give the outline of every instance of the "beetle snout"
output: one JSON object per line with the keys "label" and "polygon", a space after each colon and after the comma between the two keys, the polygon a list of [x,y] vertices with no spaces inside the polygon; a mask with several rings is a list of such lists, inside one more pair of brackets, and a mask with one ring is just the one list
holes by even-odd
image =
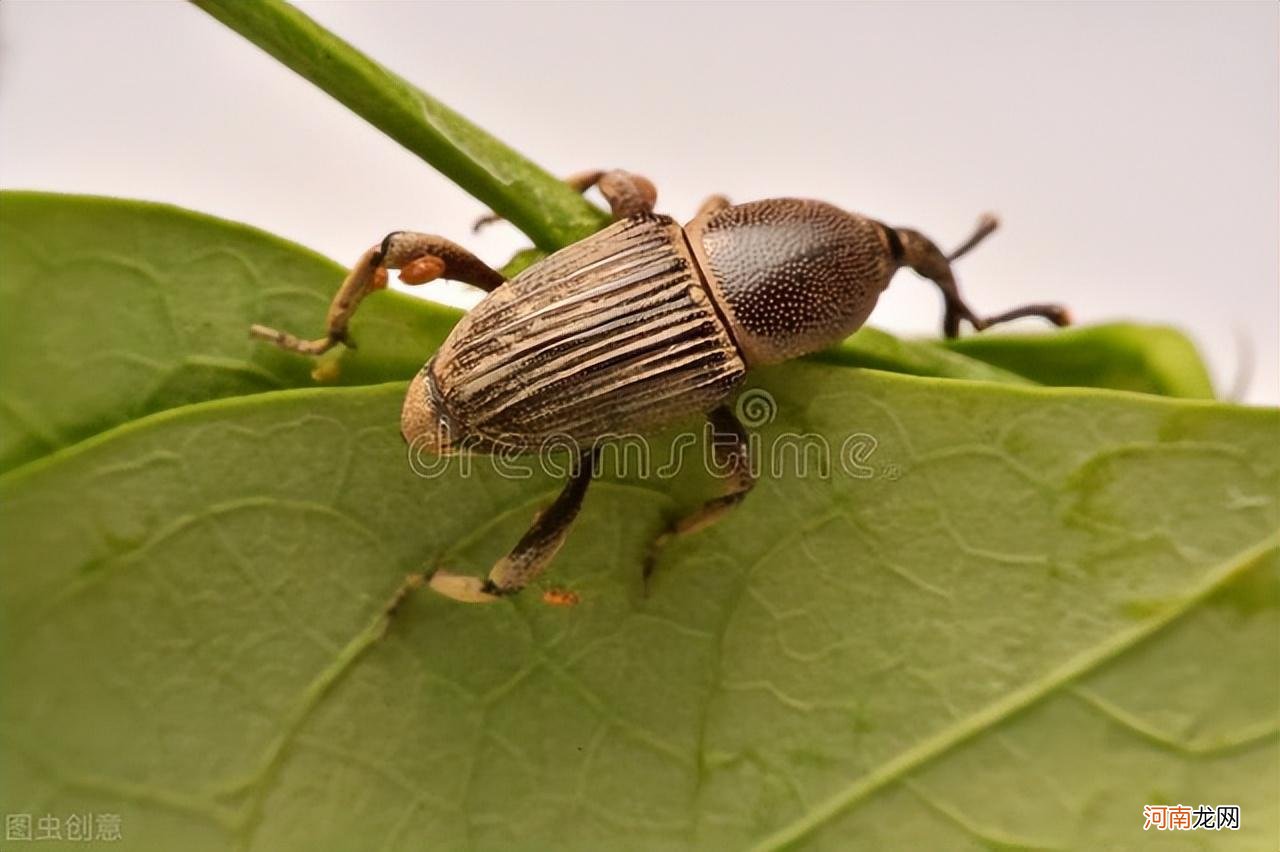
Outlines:
{"label": "beetle snout", "polygon": [[417,374],[411,382],[402,407],[401,434],[413,453],[441,455],[451,451],[450,438],[447,420],[443,417],[430,392],[426,368]]}

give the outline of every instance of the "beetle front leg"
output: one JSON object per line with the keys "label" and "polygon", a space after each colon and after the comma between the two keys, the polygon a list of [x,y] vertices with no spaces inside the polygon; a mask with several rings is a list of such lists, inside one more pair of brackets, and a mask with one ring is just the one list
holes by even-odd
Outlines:
{"label": "beetle front leg", "polygon": [[441,237],[399,230],[390,234],[378,245],[366,250],[339,287],[328,309],[325,337],[307,341],[290,333],[259,325],[250,326],[250,335],[290,351],[313,356],[322,355],[340,342],[355,347],[348,337],[349,323],[359,305],[371,293],[386,287],[388,269],[400,269],[400,281],[413,286],[441,278],[460,281],[490,292],[506,281],[504,277],[461,246]]}
{"label": "beetle front leg", "polygon": [[645,561],[644,574],[646,581],[652,573],[661,549],[674,537],[703,529],[715,522],[743,500],[757,482],[751,461],[748,433],[730,407],[722,404],[707,415],[712,431],[710,438],[713,455],[718,469],[728,471],[725,493],[704,503],[700,507],[670,524],[667,529],[652,541]]}
{"label": "beetle front leg", "polygon": [[492,602],[517,593],[546,569],[563,544],[580,509],[588,487],[594,474],[597,455],[593,450],[581,454],[567,483],[552,505],[538,514],[530,528],[511,551],[494,565],[486,580],[437,570],[430,580],[430,586],[439,593],[459,601],[471,603]]}
{"label": "beetle front leg", "polygon": [[943,331],[947,338],[958,337],[961,320],[967,321],[978,331],[1018,318],[1034,316],[1041,317],[1058,326],[1070,324],[1070,315],[1065,307],[1055,304],[1034,304],[1022,306],[993,316],[981,317],[974,312],[961,296],[950,265],[977,246],[998,227],[998,219],[987,213],[980,220],[973,234],[957,249],[949,255],[944,255],[933,242],[916,230],[905,228],[893,229],[902,247],[902,262],[922,276],[934,282],[943,293],[944,301]]}

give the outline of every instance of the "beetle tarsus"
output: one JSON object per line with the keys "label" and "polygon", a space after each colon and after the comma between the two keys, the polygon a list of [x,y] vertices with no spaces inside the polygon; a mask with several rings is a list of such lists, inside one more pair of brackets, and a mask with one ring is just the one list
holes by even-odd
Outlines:
{"label": "beetle tarsus", "polygon": [[331,335],[313,340],[305,340],[289,333],[262,325],[255,324],[250,326],[249,333],[250,337],[272,343],[282,349],[316,357],[324,354],[341,340]]}
{"label": "beetle tarsus", "polygon": [[489,603],[498,601],[501,597],[490,592],[488,582],[472,576],[459,575],[440,569],[430,577],[429,586],[438,593],[453,600],[466,603]]}

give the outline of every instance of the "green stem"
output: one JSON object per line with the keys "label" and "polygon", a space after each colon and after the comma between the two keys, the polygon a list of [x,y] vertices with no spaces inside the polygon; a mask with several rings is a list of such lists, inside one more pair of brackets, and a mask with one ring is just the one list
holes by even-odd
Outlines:
{"label": "green stem", "polygon": [[591,234],[605,224],[608,217],[560,181],[448,107],[364,55],[282,0],[191,0],[196,5],[282,62],[414,153],[524,232],[541,250],[555,250]]}

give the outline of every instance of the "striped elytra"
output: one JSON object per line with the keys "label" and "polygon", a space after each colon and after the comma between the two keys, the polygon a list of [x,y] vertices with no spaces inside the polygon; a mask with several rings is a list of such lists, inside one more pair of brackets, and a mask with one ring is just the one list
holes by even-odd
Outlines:
{"label": "striped elytra", "polygon": [[[415,381],[405,405],[404,434],[424,448],[446,453],[462,444],[484,451],[499,447],[529,451],[566,438],[584,446],[602,437],[636,433],[712,409],[732,391],[746,372],[746,364],[707,292],[680,226],[668,216],[642,216],[621,221],[544,259],[491,293],[464,317]],[[423,432],[442,423],[449,438],[433,443]]]}

